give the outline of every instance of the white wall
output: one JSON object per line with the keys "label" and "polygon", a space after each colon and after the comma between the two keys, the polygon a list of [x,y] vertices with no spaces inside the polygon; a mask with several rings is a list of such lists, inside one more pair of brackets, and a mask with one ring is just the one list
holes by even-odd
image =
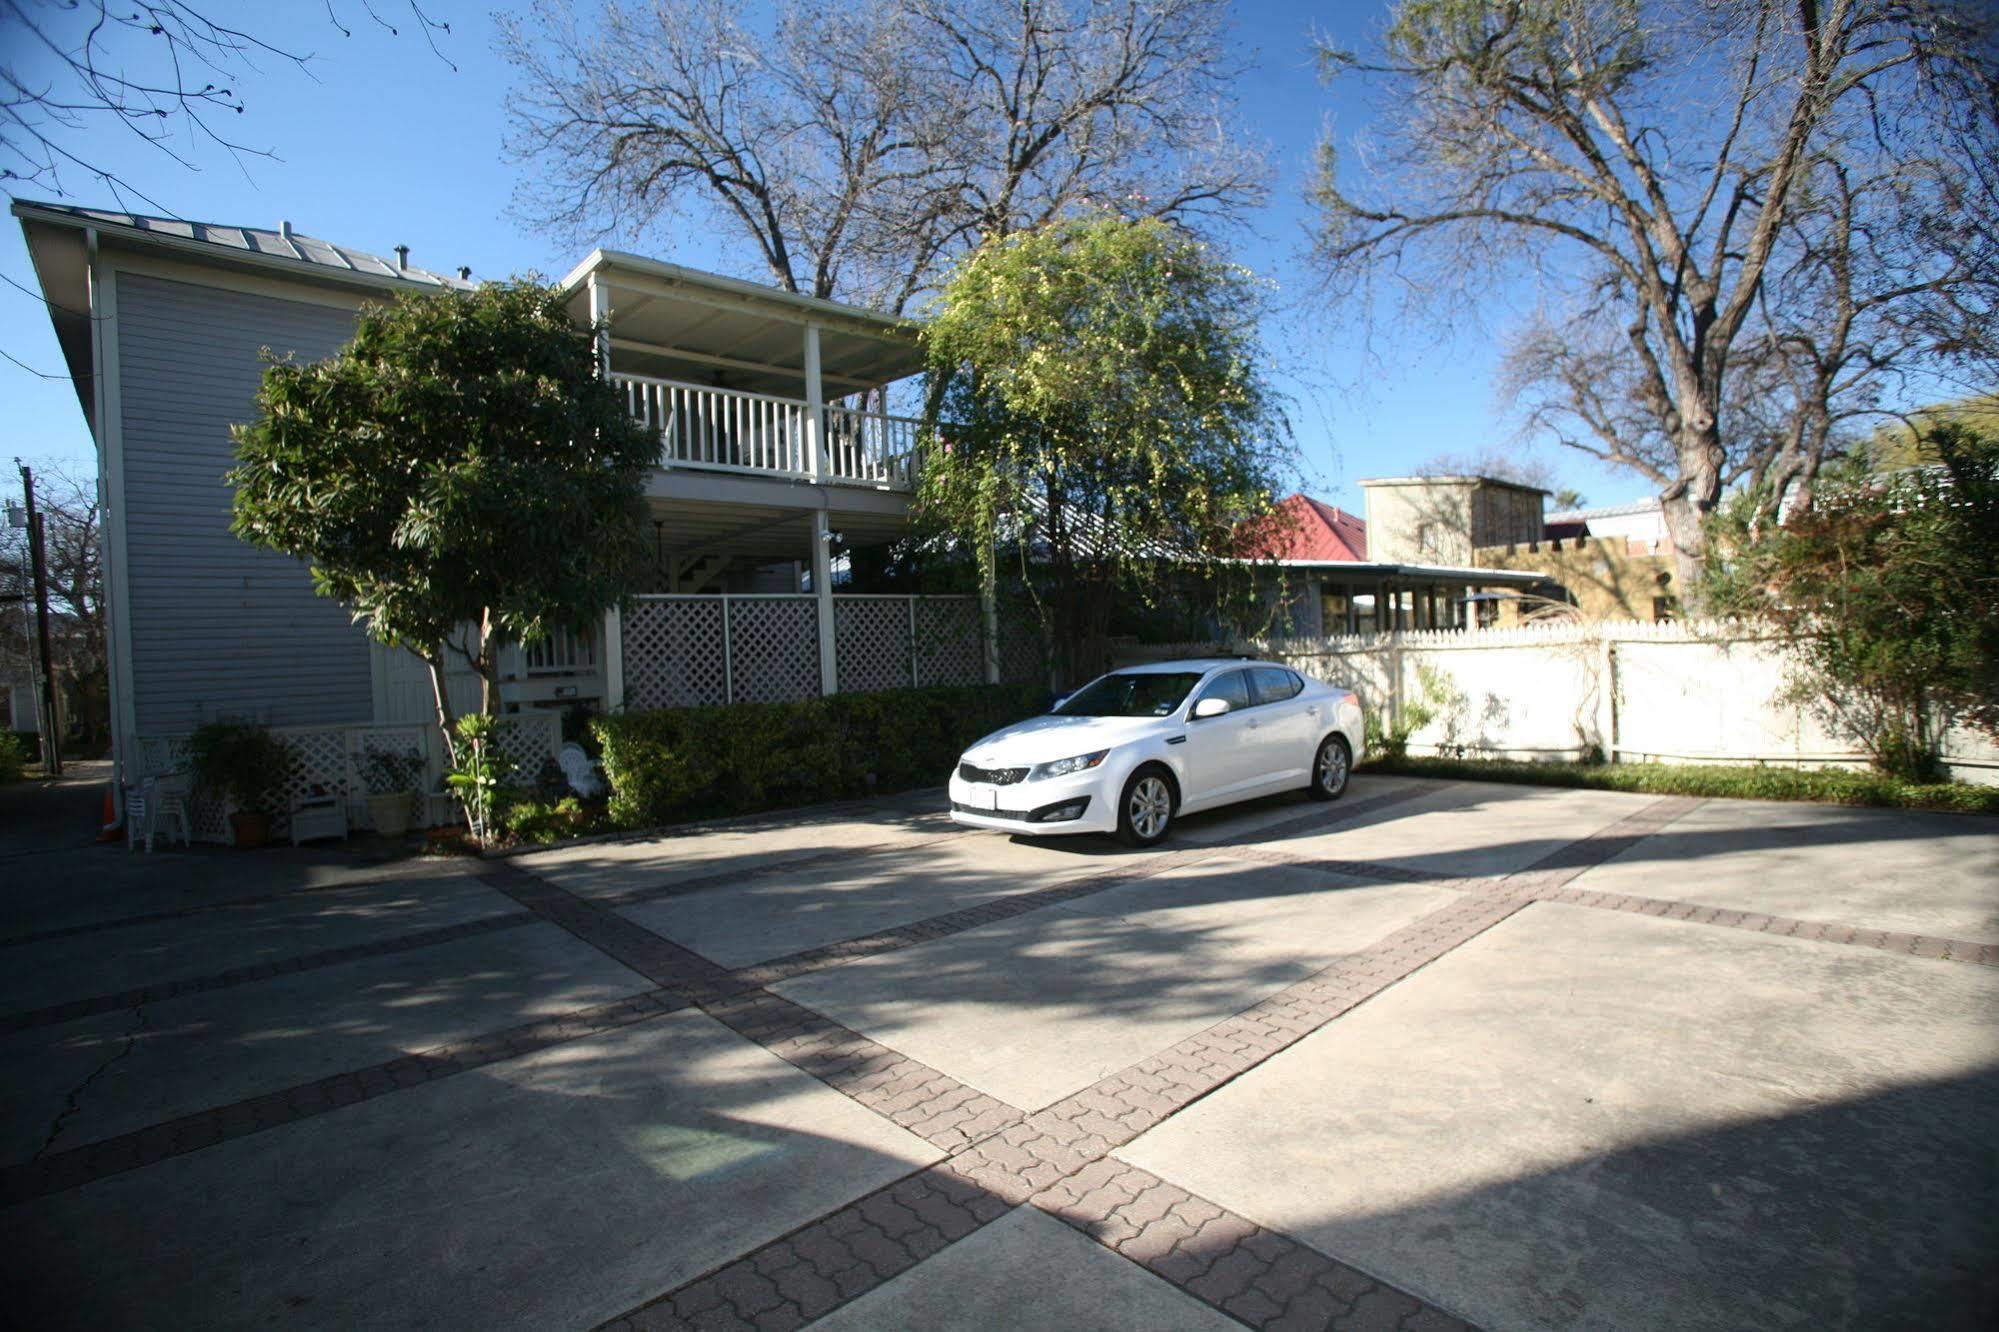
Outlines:
{"label": "white wall", "polygon": [[[1370,712],[1396,716],[1406,700],[1421,698],[1426,671],[1450,702],[1437,719],[1411,735],[1411,753],[1456,752],[1533,759],[1577,758],[1595,749],[1617,762],[1756,762],[1801,766],[1866,766],[1865,752],[1822,729],[1807,709],[1781,700],[1786,671],[1779,646],[1757,627],[1732,624],[1607,622],[1595,624],[1351,638],[1289,639],[1254,646],[1312,676],[1355,689]],[[1999,744],[1960,728],[1949,736],[1945,757],[1956,780],[1999,786]],[[1132,649],[1127,660],[1156,660],[1211,651],[1213,644],[1175,644]]]}

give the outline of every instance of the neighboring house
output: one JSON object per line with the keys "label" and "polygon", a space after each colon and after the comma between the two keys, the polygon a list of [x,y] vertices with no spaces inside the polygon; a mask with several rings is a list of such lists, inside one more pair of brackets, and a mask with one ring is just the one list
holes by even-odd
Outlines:
{"label": "neighboring house", "polygon": [[1280,565],[1283,586],[1280,632],[1302,637],[1467,627],[1474,620],[1474,608],[1498,590],[1523,588],[1543,580],[1535,571],[1504,572],[1472,567],[1469,557],[1458,564],[1385,556],[1384,547],[1406,553],[1417,545],[1404,524],[1421,509],[1411,504],[1387,505],[1384,517],[1376,518],[1375,484],[1399,485],[1362,481],[1368,491],[1369,517],[1366,521],[1301,493],[1279,502],[1275,519],[1249,541],[1249,553]]}
{"label": "neighboring house", "polygon": [[1530,566],[1547,574],[1550,584],[1530,589],[1527,598],[1498,599],[1497,623],[1510,624],[1555,613],[1592,621],[1619,619],[1653,621],[1673,618],[1678,603],[1672,591],[1673,550],[1657,497],[1622,505],[1565,511],[1549,515],[1539,540],[1492,543],[1475,551],[1475,562],[1484,567],[1514,569]]}
{"label": "neighboring house", "polygon": [[1374,560],[1438,564],[1462,568],[1473,565],[1473,550],[1491,545],[1538,540],[1542,534],[1545,490],[1481,475],[1362,479],[1360,483],[1365,493],[1370,552]]}
{"label": "neighboring house", "polygon": [[[588,635],[560,637],[513,652],[501,663],[505,711],[549,718],[569,706],[644,706],[801,697],[822,692],[986,678],[999,674],[1002,645],[983,642],[981,610],[972,598],[835,598],[831,569],[836,543],[853,550],[900,537],[919,465],[915,421],[866,409],[890,384],[920,371],[922,357],[910,326],[875,313],[614,251],[593,250],[558,284],[578,322],[608,320],[607,371],[635,415],[658,431],[661,457],[646,486],[655,537],[650,593]],[[385,727],[407,736],[433,716],[428,673],[413,655],[372,644],[338,605],[313,593],[301,563],[238,541],[229,531],[230,424],[250,418],[266,351],[316,360],[348,341],[359,306],[394,294],[469,287],[468,279],[413,267],[403,246],[392,260],[314,239],[292,230],[212,225],[24,201],[14,204],[83,413],[96,441],[102,491],[114,754],[127,780],[164,765],[178,740],[207,718],[242,714],[297,731],[294,747],[326,754],[320,768],[351,789],[334,756],[355,753]],[[478,685],[467,671],[452,686],[469,703]]]}

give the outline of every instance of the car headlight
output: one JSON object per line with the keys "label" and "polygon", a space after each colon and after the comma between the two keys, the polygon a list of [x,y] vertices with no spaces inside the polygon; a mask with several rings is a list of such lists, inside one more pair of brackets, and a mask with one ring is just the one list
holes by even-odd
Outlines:
{"label": "car headlight", "polygon": [[1035,765],[1028,774],[1028,780],[1062,777],[1095,768],[1103,762],[1110,750],[1106,749],[1091,753]]}

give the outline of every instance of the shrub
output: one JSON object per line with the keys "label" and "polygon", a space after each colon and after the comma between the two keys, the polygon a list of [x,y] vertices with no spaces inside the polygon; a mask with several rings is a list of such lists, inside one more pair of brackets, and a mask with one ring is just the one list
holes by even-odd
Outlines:
{"label": "shrub", "polygon": [[191,734],[188,747],[190,765],[197,787],[232,802],[239,811],[267,811],[263,802],[266,794],[288,780],[296,759],[289,745],[257,721],[224,718],[204,723]]}
{"label": "shrub", "polygon": [[503,802],[501,819],[509,839],[518,842],[545,844],[594,831],[599,813],[571,794],[550,803],[528,798]]}
{"label": "shrub", "polygon": [[1041,685],[982,685],[893,690],[768,704],[745,704],[626,713],[594,719],[593,732],[603,749],[603,767],[610,786],[609,817],[615,826],[630,828],[908,789],[942,782],[963,749],[984,734],[1042,711],[1049,697]]}
{"label": "shrub", "polygon": [[1550,763],[1526,761],[1403,757],[1377,759],[1366,765],[1370,770],[1416,776],[1701,797],[1804,801],[1848,805],[1933,809],[1972,813],[1999,814],[1999,788],[1956,783],[1915,783],[1874,772],[1833,769],[1801,770],[1753,765],[1705,765]]}
{"label": "shrub", "polygon": [[27,753],[18,734],[10,731],[0,731],[0,785],[21,780],[26,765]]}

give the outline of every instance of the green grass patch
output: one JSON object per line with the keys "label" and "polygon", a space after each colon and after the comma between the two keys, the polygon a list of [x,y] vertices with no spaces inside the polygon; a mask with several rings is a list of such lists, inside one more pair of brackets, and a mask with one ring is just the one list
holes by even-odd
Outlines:
{"label": "green grass patch", "polygon": [[1999,814],[1999,788],[1956,783],[1917,784],[1870,772],[1830,769],[1801,770],[1761,766],[1710,765],[1608,764],[1403,756],[1374,758],[1360,765],[1363,771],[1414,776],[1703,797],[1801,801],[1847,805]]}

